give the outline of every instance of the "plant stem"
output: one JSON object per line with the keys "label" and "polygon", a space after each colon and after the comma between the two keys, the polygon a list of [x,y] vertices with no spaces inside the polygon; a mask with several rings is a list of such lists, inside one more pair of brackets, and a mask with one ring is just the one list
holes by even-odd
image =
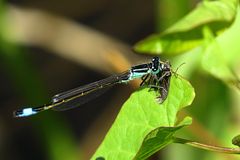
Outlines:
{"label": "plant stem", "polygon": [[178,143],[185,144],[198,148],[211,151],[223,153],[232,154],[240,154],[240,148],[235,148],[221,147],[208,144],[201,143],[189,140],[176,137],[174,137],[174,143]]}

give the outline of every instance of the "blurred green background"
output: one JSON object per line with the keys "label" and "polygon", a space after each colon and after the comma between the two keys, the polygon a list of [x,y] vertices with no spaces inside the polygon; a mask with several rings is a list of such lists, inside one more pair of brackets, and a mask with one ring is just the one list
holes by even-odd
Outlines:
{"label": "blurred green background", "polygon": [[[81,0],[55,1],[31,1],[27,0],[13,1],[0,0],[0,72],[1,76],[0,91],[0,159],[7,160],[26,159],[72,160],[89,159],[100,143],[115,117],[120,107],[138,84],[138,82],[115,87],[96,99],[76,109],[63,112],[48,111],[29,118],[16,119],[12,118],[12,111],[22,107],[42,105],[49,102],[52,95],[85,84],[101,79],[111,74],[126,70],[130,65],[148,61],[149,57],[133,53],[131,46],[151,34],[163,31],[192,10],[199,1],[193,0],[155,0],[151,1],[137,0],[130,1],[122,0],[93,0],[87,1]],[[180,70],[195,87],[196,97],[194,104],[183,113],[192,115],[194,123],[179,134],[183,137],[189,138],[203,142],[227,146],[231,146],[231,138],[240,132],[239,126],[240,122],[239,95],[220,80],[213,77],[198,67],[190,69],[183,65]],[[174,144],[166,148],[150,159],[176,160],[181,159],[187,160],[198,159],[240,159],[236,156],[208,152],[182,145]],[[173,60],[173,68],[177,68],[179,63],[191,63],[191,59],[180,57],[162,57]],[[174,58],[178,59],[175,64]]]}

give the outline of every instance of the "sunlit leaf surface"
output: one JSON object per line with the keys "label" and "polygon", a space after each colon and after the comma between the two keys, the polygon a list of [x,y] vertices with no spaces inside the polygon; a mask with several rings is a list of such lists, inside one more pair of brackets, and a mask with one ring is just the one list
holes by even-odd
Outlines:
{"label": "sunlit leaf surface", "polygon": [[194,91],[189,82],[179,77],[172,76],[170,87],[170,91],[168,97],[163,104],[158,104],[156,100],[157,93],[153,91],[149,91],[149,88],[144,88],[139,90],[132,94],[130,98],[126,101],[121,110],[114,123],[100,146],[92,158],[92,159],[101,158],[108,160],[115,159],[123,160],[136,158],[137,159],[140,157],[147,157],[158,150],[165,146],[171,142],[171,138],[176,130],[180,129],[184,125],[191,124],[188,118],[182,123],[180,125],[176,125],[177,118],[176,116],[178,111],[182,108],[186,106],[191,104],[195,95]]}
{"label": "sunlit leaf surface", "polygon": [[231,24],[236,14],[237,7],[238,1],[236,0],[223,0],[219,1],[204,1],[198,4],[196,8],[191,12],[183,18],[169,28],[164,32],[160,34],[156,34],[152,35],[141,41],[135,45],[135,50],[142,53],[153,54],[161,54],[161,53],[173,55],[180,54],[196,47],[202,44],[203,40],[202,31],[203,26],[207,25],[213,30],[215,34],[219,34]]}

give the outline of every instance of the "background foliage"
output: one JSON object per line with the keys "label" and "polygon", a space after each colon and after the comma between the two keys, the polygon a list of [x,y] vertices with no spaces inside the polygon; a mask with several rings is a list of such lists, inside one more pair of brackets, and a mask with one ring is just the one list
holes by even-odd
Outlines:
{"label": "background foliage", "polygon": [[[140,63],[139,57],[132,54],[126,54],[130,49],[117,50],[120,54],[111,65],[106,66],[107,63],[97,56],[101,55],[99,46],[105,46],[104,51],[108,51],[110,47],[122,46],[118,40],[108,44],[103,38],[89,38],[95,35],[95,31],[89,30],[88,36],[83,36],[82,28],[78,28],[82,23],[103,33],[119,39],[132,46],[136,43],[134,49],[141,53],[159,55],[163,59],[170,59],[174,70],[184,62],[183,66],[179,68],[178,73],[188,79],[195,89],[196,97],[192,105],[179,113],[180,119],[187,115],[193,117],[193,124],[178,131],[179,136],[203,142],[232,147],[231,139],[239,133],[239,108],[240,104],[239,95],[239,59],[240,45],[238,45],[240,20],[239,1],[235,0],[202,1],[198,2],[189,0],[179,1],[170,0],[140,1],[117,1],[111,2],[107,0],[86,2],[73,0],[59,3],[59,1],[44,2],[36,1],[24,1],[18,2],[0,0],[0,57],[1,87],[0,92],[1,96],[0,127],[0,159],[51,159],[55,160],[76,159],[88,159],[93,155],[114,119],[118,109],[133,91],[129,86],[113,89],[95,101],[78,109],[61,113],[49,112],[25,119],[12,119],[12,111],[25,104],[38,105],[48,102],[50,95],[100,79],[113,72],[120,72],[122,68],[126,69],[130,67],[121,61],[121,55],[127,57],[128,65]],[[162,150],[151,158],[162,159],[205,159],[239,159],[239,156],[232,156],[204,151],[183,145],[173,144]],[[76,26],[65,29],[59,20],[63,15],[71,20]],[[67,35],[76,29],[81,31],[81,40],[76,40],[77,34],[72,34],[61,39],[64,33]],[[30,25],[25,20],[33,15],[39,15],[37,21]],[[85,45],[92,50],[84,51],[75,49],[74,47],[82,49]],[[45,13],[51,13],[57,15],[56,19],[45,15]],[[29,9],[36,9],[41,12],[30,12]],[[66,45],[73,48],[64,49],[60,48]],[[104,54],[105,59],[112,57]],[[41,23],[42,18],[48,24]],[[77,51],[74,57],[70,53]],[[102,61],[99,67],[94,65]],[[23,19],[16,19],[23,15]],[[70,21],[64,21],[67,25]],[[94,42],[98,39],[99,43]]]}

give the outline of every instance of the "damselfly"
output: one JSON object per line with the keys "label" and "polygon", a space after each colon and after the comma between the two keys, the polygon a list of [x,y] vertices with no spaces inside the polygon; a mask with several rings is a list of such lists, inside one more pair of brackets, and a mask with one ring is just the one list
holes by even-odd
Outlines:
{"label": "damselfly", "polygon": [[146,84],[151,88],[159,90],[160,95],[158,99],[161,104],[167,97],[171,74],[171,68],[169,62],[160,61],[159,57],[153,57],[151,62],[138,65],[132,67],[128,70],[122,73],[113,75],[109,77],[80,87],[64,92],[57,94],[53,96],[51,102],[42,106],[37,107],[20,109],[14,112],[14,117],[24,117],[33,115],[45,110],[52,109],[58,111],[62,111],[74,108],[79,106],[96,97],[107,88],[108,88],[116,84],[126,83],[134,79],[140,78],[143,80],[141,84]]}

